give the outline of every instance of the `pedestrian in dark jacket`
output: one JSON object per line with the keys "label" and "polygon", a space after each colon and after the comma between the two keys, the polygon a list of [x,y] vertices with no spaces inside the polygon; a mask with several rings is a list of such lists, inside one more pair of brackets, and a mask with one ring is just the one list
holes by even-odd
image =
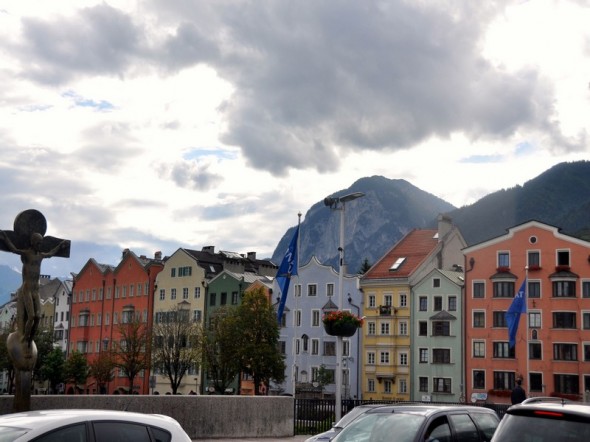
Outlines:
{"label": "pedestrian in dark jacket", "polygon": [[521,385],[522,383],[522,379],[517,379],[516,384],[517,384],[512,391],[511,396],[511,401],[513,405],[515,404],[519,404],[525,400],[526,398],[526,394],[524,390]]}

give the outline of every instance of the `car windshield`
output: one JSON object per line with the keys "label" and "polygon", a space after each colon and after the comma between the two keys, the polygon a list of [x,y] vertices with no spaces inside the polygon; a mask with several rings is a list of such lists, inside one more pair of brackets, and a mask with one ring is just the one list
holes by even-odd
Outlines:
{"label": "car windshield", "polygon": [[342,428],[346,427],[349,423],[356,419],[359,415],[366,412],[368,408],[362,407],[357,407],[355,408],[354,408],[344,416],[333,426],[336,428]]}
{"label": "car windshield", "polygon": [[590,423],[567,420],[567,417],[562,419],[534,417],[529,415],[522,416],[518,415],[506,415],[502,424],[502,428],[501,439],[494,439],[503,442],[548,442],[558,441],[563,442],[586,441],[590,440]]}
{"label": "car windshield", "polygon": [[403,413],[367,413],[357,419],[340,432],[333,442],[380,442],[391,441],[392,435],[395,434],[396,442],[409,442],[414,440],[415,436],[425,419],[423,416]]}
{"label": "car windshield", "polygon": [[14,427],[6,426],[0,426],[0,442],[13,442],[16,438],[21,436],[27,433],[30,429]]}

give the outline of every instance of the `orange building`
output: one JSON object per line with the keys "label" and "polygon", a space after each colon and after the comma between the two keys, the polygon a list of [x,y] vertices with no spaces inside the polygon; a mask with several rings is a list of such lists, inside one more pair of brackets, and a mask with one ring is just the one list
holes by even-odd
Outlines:
{"label": "orange building", "polygon": [[[535,221],[530,221],[509,229],[508,234],[465,248],[465,323],[466,385],[467,401],[485,400],[497,403],[510,403],[510,393],[517,379],[521,377],[528,396],[554,396],[580,400],[585,390],[590,390],[590,243],[561,233],[558,228]],[[521,315],[514,348],[510,346],[505,314],[526,277],[527,312]]]}
{"label": "orange building", "polygon": [[[161,253],[157,252],[153,259],[138,255],[125,248],[121,261],[117,267],[97,263],[94,259],[90,259],[79,273],[75,275],[72,293],[70,336],[68,348],[69,353],[75,350],[85,354],[89,363],[96,359],[101,353],[111,350],[113,341],[118,342],[120,338],[119,328],[122,324],[132,322],[134,318],[140,319],[148,327],[152,326],[154,294],[156,276],[163,268]],[[108,394],[129,392],[128,380],[123,373],[115,368],[113,380],[105,387]],[[134,380],[133,391],[142,394],[149,394],[149,371],[145,371]],[[77,386],[79,392],[91,394],[101,393],[94,379],[90,377],[84,386]],[[74,386],[69,386],[68,392],[74,392]]]}

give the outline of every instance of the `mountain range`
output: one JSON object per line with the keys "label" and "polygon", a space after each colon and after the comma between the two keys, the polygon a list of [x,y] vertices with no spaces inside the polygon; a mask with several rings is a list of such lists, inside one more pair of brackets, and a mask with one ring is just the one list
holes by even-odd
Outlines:
{"label": "mountain range", "polygon": [[[365,260],[370,264],[374,263],[401,239],[409,231],[416,228],[436,228],[438,214],[447,214],[459,228],[469,246],[503,234],[511,227],[533,219],[561,228],[563,233],[590,240],[590,160],[558,164],[523,185],[497,191],[482,198],[473,204],[458,208],[432,194],[425,192],[402,179],[389,179],[382,176],[364,177],[355,182],[348,188],[329,196],[339,197],[356,192],[364,193],[363,197],[346,203],[344,217],[344,259],[348,272],[355,273],[360,270]],[[314,254],[322,263],[338,268],[340,220],[341,211],[329,209],[321,200],[309,209],[300,225],[299,262],[305,265]],[[0,305],[9,300],[10,294],[16,290],[21,282],[21,275],[8,266],[0,265]],[[287,230],[279,242],[271,258],[276,264],[280,264],[297,225]]]}
{"label": "mountain range", "polygon": [[[359,179],[349,187],[329,196],[340,197],[356,192],[364,192],[364,197],[346,203],[344,219],[344,260],[350,273],[357,273],[366,259],[371,265],[389,250],[405,233],[415,228],[436,228],[438,214],[447,214],[458,227],[469,246],[504,234],[508,228],[533,219],[561,228],[563,233],[590,240],[590,161],[580,161],[558,164],[523,185],[501,190],[488,195],[470,205],[457,208],[435,196],[423,191],[404,180],[389,179],[379,176]],[[300,226],[299,263],[304,264],[315,254],[322,263],[338,268],[340,212],[328,209],[321,201],[310,208]],[[272,256],[273,263],[281,263],[296,226],[292,226],[282,237]]]}

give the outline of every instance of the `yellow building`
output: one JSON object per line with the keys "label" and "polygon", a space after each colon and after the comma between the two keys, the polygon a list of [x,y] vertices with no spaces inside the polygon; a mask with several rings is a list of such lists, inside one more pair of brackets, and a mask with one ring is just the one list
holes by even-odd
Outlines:
{"label": "yellow building", "polygon": [[440,215],[438,229],[416,229],[409,232],[391,249],[369,269],[361,279],[360,286],[363,293],[363,313],[366,322],[363,327],[361,382],[362,399],[410,401],[411,357],[411,337],[414,327],[410,313],[412,287],[434,268],[445,270],[456,269],[463,261],[462,248],[466,246],[465,242],[457,228],[452,225],[450,219]]}

